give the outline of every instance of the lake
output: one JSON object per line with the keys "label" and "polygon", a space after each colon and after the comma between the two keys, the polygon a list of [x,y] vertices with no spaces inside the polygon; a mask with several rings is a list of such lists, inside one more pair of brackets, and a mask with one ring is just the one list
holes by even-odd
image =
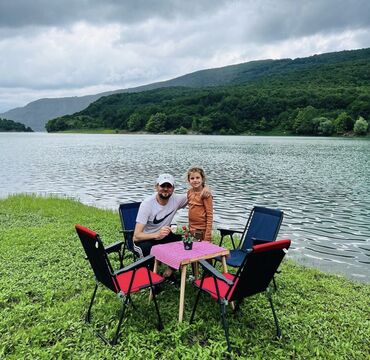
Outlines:
{"label": "lake", "polygon": [[[370,141],[366,139],[294,137],[214,136],[59,134],[34,133],[0,133],[0,175],[1,181],[0,198],[16,193],[56,194],[75,198],[86,204],[104,208],[117,209],[120,202],[140,201],[154,191],[154,182],[159,173],[168,172],[176,176],[176,192],[184,192],[187,187],[185,176],[186,168],[199,164],[205,169],[214,197],[214,228],[221,226],[242,229],[253,206],[257,205],[282,209],[285,217],[278,238],[290,238],[293,242],[288,256],[305,265],[340,274],[359,281],[370,282]],[[185,223],[187,214],[184,209],[177,217],[178,223]]]}

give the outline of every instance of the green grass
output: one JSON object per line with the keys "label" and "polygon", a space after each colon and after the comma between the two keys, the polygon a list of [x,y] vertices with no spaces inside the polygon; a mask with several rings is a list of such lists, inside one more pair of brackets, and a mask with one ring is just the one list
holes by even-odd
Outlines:
{"label": "green grass", "polygon": [[[158,299],[165,327],[161,333],[156,330],[156,319],[153,304],[148,302],[148,292],[134,295],[137,312],[130,311],[122,327],[123,332],[116,347],[107,346],[95,336],[91,326],[86,325],[83,320],[94,285],[92,273],[74,229],[74,223],[79,223],[98,231],[106,245],[120,239],[118,213],[86,206],[72,200],[19,195],[0,200],[0,358],[13,359],[142,359],[221,359],[225,357],[226,345],[217,306],[205,295],[199,304],[194,325],[189,326],[188,321],[196,290],[188,284],[186,293],[185,320],[181,325],[177,323],[179,290],[167,284]],[[369,359],[370,340],[370,286],[302,267],[291,261],[285,261],[277,278],[279,290],[273,296],[283,335],[279,340],[274,338],[274,325],[271,312],[266,297],[261,294],[248,299],[242,306],[242,314],[236,317],[229,315],[232,346],[240,349],[240,355],[233,353],[230,358],[274,359]],[[95,327],[112,336],[121,304],[114,294],[100,288],[93,318]]]}
{"label": "green grass", "polygon": [[75,129],[60,131],[57,133],[70,133],[89,134],[114,134],[119,133],[119,131],[114,129],[98,128],[93,128],[91,129]]}

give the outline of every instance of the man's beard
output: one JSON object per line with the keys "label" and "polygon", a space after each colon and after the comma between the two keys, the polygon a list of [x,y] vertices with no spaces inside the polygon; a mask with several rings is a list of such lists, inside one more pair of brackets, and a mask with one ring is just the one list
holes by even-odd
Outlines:
{"label": "man's beard", "polygon": [[166,194],[158,193],[159,198],[163,200],[166,200],[170,198],[172,194],[168,193]]}

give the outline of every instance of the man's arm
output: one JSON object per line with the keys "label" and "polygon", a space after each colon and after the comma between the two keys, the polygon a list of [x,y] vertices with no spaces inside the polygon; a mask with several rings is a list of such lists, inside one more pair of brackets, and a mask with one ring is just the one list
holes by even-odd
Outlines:
{"label": "man's arm", "polygon": [[159,232],[151,233],[146,233],[143,231],[145,226],[145,224],[136,223],[136,224],[133,237],[134,241],[155,240],[161,240],[171,232],[171,228],[169,226],[165,226],[161,228]]}

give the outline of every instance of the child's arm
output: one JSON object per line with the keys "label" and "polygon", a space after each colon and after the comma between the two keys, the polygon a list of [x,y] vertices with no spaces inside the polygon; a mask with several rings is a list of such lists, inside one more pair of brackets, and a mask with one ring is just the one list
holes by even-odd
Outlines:
{"label": "child's arm", "polygon": [[213,215],[213,199],[211,195],[209,198],[203,199],[203,203],[205,208],[206,214],[206,230],[204,236],[204,240],[208,241],[212,241],[212,235]]}

